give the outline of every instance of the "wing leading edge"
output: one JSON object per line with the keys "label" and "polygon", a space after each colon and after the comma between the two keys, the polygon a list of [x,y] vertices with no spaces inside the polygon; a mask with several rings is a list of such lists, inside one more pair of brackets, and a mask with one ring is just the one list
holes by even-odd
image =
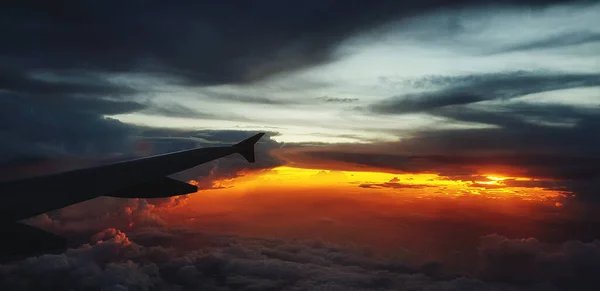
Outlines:
{"label": "wing leading edge", "polygon": [[250,164],[255,162],[254,146],[265,133],[260,133],[232,146],[199,148],[132,160],[90,168],[76,170],[50,175],[0,183],[0,194],[4,200],[0,205],[0,222],[10,222],[20,220],[100,196],[107,196],[133,198],[147,198],[166,197],[196,192],[196,186],[168,178],[167,176],[235,153],[242,155]]}

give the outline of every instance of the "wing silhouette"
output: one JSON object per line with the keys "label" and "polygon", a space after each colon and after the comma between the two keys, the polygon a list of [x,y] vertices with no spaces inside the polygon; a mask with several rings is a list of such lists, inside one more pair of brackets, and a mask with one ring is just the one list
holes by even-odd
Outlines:
{"label": "wing silhouette", "polygon": [[[16,244],[14,240],[25,241],[42,238],[44,231],[25,226],[17,221],[100,196],[108,196],[128,198],[148,198],[167,197],[197,192],[196,186],[172,179],[167,176],[196,166],[217,159],[236,153],[240,154],[250,163],[255,163],[254,145],[265,133],[260,133],[231,146],[199,148],[148,157],[89,168],[74,170],[56,174],[0,183],[0,194],[3,201],[0,205],[0,231],[7,230],[11,234],[5,234],[0,242],[0,249],[7,250],[3,245],[10,245],[9,250],[13,255],[17,252],[14,248],[25,244]],[[56,235],[48,233],[48,240],[56,242]],[[59,243],[52,243],[54,250]],[[3,254],[0,253],[0,261]]]}

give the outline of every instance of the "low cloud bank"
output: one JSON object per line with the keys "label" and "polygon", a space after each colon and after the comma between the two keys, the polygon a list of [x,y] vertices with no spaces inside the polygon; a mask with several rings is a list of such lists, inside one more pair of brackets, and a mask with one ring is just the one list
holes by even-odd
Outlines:
{"label": "low cloud bank", "polygon": [[433,262],[410,266],[398,259],[378,257],[364,248],[331,244],[319,241],[284,240],[227,236],[215,236],[188,230],[157,227],[143,227],[127,233],[112,227],[94,235],[88,243],[59,255],[46,255],[0,266],[0,289],[5,290],[593,290],[600,282],[596,275],[600,269],[600,241],[588,243],[573,241],[560,244],[545,244],[535,239],[511,239],[495,234],[482,237],[478,251],[478,267],[476,273],[469,275],[447,274],[440,269],[443,263]]}

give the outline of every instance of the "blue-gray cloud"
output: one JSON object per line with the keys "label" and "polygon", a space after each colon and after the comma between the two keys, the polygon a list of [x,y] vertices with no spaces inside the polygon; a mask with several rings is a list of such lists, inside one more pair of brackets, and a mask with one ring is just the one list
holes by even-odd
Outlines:
{"label": "blue-gray cloud", "polygon": [[551,36],[538,40],[502,48],[496,51],[496,53],[523,52],[559,48],[600,42],[600,33],[596,33],[587,31],[575,33],[572,32]]}
{"label": "blue-gray cloud", "polygon": [[324,96],[317,98],[320,100],[327,103],[351,103],[355,102],[359,100],[358,98],[351,98],[345,97],[347,98],[333,97]]}
{"label": "blue-gray cloud", "polygon": [[435,89],[424,92],[408,95],[402,95],[384,100],[370,106],[371,111],[382,114],[399,114],[421,112],[428,112],[436,109],[450,106],[465,105],[490,100],[506,100],[526,95],[556,90],[600,86],[600,74],[549,73],[520,71],[516,72],[486,74],[451,77],[434,77],[426,78],[417,83],[421,87]]}

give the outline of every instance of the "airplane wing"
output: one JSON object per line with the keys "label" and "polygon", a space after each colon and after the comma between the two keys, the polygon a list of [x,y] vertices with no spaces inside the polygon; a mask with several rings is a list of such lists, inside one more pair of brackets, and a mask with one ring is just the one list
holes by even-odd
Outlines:
{"label": "airplane wing", "polygon": [[36,238],[41,236],[42,230],[32,229],[21,224],[17,221],[100,196],[107,196],[129,198],[150,198],[167,197],[197,192],[197,188],[190,184],[172,179],[167,176],[225,156],[237,153],[242,155],[249,163],[255,163],[254,145],[265,133],[260,133],[232,146],[199,148],[137,159],[89,168],[74,170],[56,174],[0,183],[0,196],[3,200],[0,204],[0,231],[8,229],[12,234],[1,235],[5,238],[18,236]]}

